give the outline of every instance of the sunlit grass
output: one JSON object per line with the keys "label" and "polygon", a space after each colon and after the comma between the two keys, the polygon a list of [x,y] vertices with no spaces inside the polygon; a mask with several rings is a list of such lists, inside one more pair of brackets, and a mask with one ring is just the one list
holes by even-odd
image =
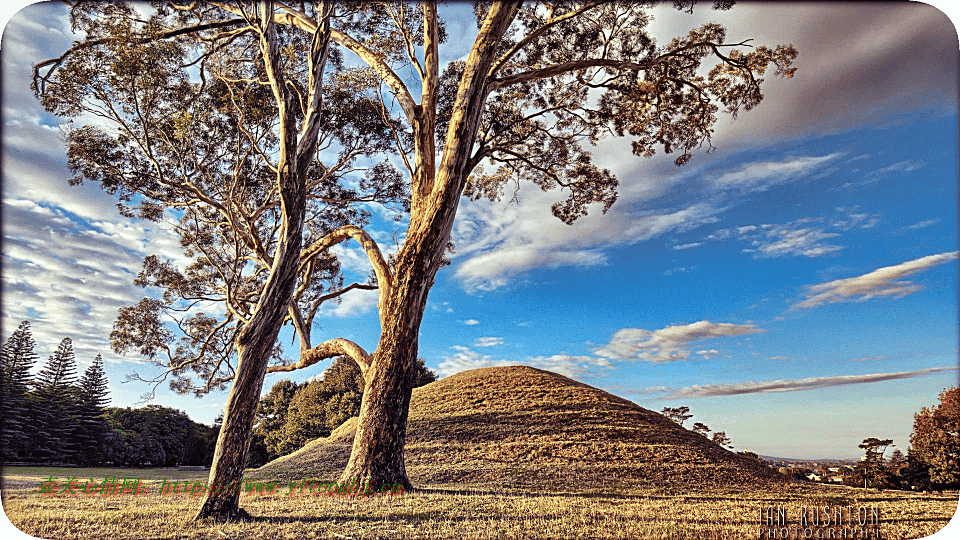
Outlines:
{"label": "sunlit grass", "polygon": [[[864,506],[878,509],[881,516],[880,530],[884,539],[921,538],[939,530],[947,523],[957,507],[957,494],[927,495],[913,493],[864,491],[856,488],[801,485],[739,489],[726,488],[687,493],[635,487],[620,494],[528,491],[465,490],[459,493],[435,488],[399,496],[351,497],[320,495],[284,495],[290,491],[286,484],[270,495],[241,495],[241,505],[255,518],[250,522],[222,524],[192,521],[201,500],[188,494],[158,494],[162,478],[203,481],[196,471],[113,469],[12,468],[5,471],[3,495],[6,514],[19,529],[41,538],[137,539],[310,538],[466,538],[471,539],[532,538],[757,539],[762,507],[785,506],[789,521],[796,523],[799,506]],[[99,482],[105,476],[142,477],[148,493],[139,495],[40,495],[40,483],[49,476],[62,478],[91,476]]]}

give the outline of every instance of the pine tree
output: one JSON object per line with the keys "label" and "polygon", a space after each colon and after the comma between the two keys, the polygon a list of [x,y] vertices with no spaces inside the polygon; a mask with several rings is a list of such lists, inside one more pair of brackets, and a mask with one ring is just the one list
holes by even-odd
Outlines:
{"label": "pine tree", "polygon": [[104,409],[110,403],[108,384],[104,370],[102,357],[98,354],[93,362],[85,371],[79,382],[80,396],[78,423],[78,430],[74,438],[79,444],[78,461],[83,464],[96,464],[102,462],[107,442],[106,437],[109,428],[104,418]]}
{"label": "pine tree", "polygon": [[38,359],[29,321],[23,321],[3,345],[0,355],[0,394],[2,398],[0,402],[0,454],[4,460],[18,460],[24,457],[27,441],[32,440],[35,434],[34,426],[22,420],[27,416],[28,410],[26,395],[31,383],[30,371]]}
{"label": "pine tree", "polygon": [[37,376],[36,385],[31,395],[35,406],[33,419],[39,430],[33,454],[39,460],[51,462],[72,462],[76,460],[79,445],[71,438],[78,431],[77,422],[79,403],[79,389],[76,385],[77,381],[76,364],[71,338],[64,338],[56,351],[48,360]]}

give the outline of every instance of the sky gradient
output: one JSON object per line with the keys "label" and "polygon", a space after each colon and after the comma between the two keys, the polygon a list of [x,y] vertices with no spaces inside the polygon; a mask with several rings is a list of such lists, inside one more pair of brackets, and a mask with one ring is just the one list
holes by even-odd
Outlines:
{"label": "sky gradient", "polygon": [[[863,453],[857,446],[866,437],[892,438],[905,453],[915,411],[934,404],[941,389],[957,384],[958,41],[952,22],[937,9],[920,3],[741,3],[729,12],[656,10],[653,30],[660,43],[712,19],[726,25],[731,42],[751,37],[759,44],[792,43],[800,52],[797,75],[791,80],[767,79],[764,102],[755,110],[719,120],[711,154],[697,153],[690,164],[677,168],[671,156],[635,158],[624,140],[603,140],[593,154],[620,179],[620,199],[606,215],[595,209],[570,227],[550,215],[550,205],[565,195],[522,184],[515,202],[462,201],[453,233],[453,264],[439,272],[421,329],[420,356],[441,376],[479,367],[522,364],[556,371],[624,397],[654,411],[683,405],[714,431],[726,431],[736,449],[777,456],[811,458],[857,458]],[[34,4],[14,16],[3,34],[3,340],[25,319],[31,321],[42,364],[65,335],[73,339],[81,372],[99,352],[104,358],[114,406],[132,406],[149,387],[141,383],[122,383],[125,373],[157,374],[159,370],[133,356],[118,356],[110,350],[109,336],[118,308],[136,303],[145,293],[131,284],[145,255],[156,253],[183,262],[176,238],[160,224],[130,221],[117,213],[116,201],[93,184],[70,188],[58,119],[46,114],[28,88],[31,65],[65,51],[72,38],[62,4]],[[373,351],[379,334],[374,292],[354,291],[318,318],[315,340],[344,336]],[[451,15],[442,63],[463,57],[476,31],[468,9],[455,5],[440,11]],[[195,420],[211,423],[224,406],[225,392],[198,399],[178,396],[161,386],[154,402],[183,409]],[[346,269],[361,278],[369,273],[369,263],[355,245],[338,251]],[[387,251],[404,224],[375,220],[373,234]],[[327,362],[301,373],[269,375],[264,390],[285,377],[300,381],[322,373]]]}

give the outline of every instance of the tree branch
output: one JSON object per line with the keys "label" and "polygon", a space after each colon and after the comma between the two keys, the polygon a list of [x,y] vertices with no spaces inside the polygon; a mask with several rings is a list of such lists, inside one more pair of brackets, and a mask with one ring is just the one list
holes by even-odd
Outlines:
{"label": "tree branch", "polygon": [[283,366],[271,366],[266,369],[266,373],[287,372],[305,368],[313,365],[322,360],[338,356],[347,356],[356,361],[364,375],[372,363],[370,355],[361,347],[354,342],[343,338],[336,338],[321,343],[314,347],[301,351],[301,358],[296,364]]}
{"label": "tree branch", "polygon": [[379,294],[378,306],[381,316],[385,313],[383,306],[389,296],[392,286],[393,276],[388,264],[377,244],[369,234],[360,228],[353,225],[346,225],[335,230],[317,241],[302,252],[300,263],[300,273],[305,272],[314,258],[324,251],[350,238],[356,240],[364,249],[373,267],[378,282]]}

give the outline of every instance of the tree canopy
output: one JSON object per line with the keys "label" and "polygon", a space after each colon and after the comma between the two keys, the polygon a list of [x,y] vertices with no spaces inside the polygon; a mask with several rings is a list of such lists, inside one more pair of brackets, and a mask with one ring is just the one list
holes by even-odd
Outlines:
{"label": "tree canopy", "polygon": [[[748,41],[728,42],[725,28],[712,22],[661,45],[650,36],[648,9],[658,3],[595,0],[558,2],[476,1],[477,38],[462,59],[441,67],[439,49],[447,34],[436,2],[261,2],[156,2],[143,11],[126,4],[79,2],[71,8],[71,22],[85,37],[60,56],[35,65],[33,86],[49,112],[89,123],[68,129],[68,163],[76,182],[94,181],[118,197],[124,214],[150,220],[170,219],[191,262],[183,269],[157,256],[147,257],[136,283],[158,292],[121,311],[111,337],[116,351],[134,351],[163,365],[174,390],[202,394],[233,381],[210,482],[225,485],[241,477],[264,373],[306,368],[324,359],[347,355],[360,366],[365,388],[353,451],[343,478],[409,485],[401,458],[421,320],[437,271],[443,265],[460,196],[500,200],[513,184],[530,180],[544,190],[562,189],[567,197],[551,208],[568,225],[598,206],[604,212],[616,201],[619,179],[595,163],[589,148],[605,137],[629,137],[634,155],[649,157],[661,149],[684,165],[698,148],[708,149],[720,108],[733,115],[759,105],[764,73],[792,77],[797,52],[792,46],[754,46]],[[342,336],[314,342],[314,320],[320,305],[358,288],[377,289],[381,336],[374,354]],[[405,237],[388,256],[367,229],[370,204],[408,213]],[[332,247],[351,239],[363,246],[373,272],[367,281],[346,284]],[[237,495],[209,494],[199,516],[237,517]],[[296,363],[283,358],[276,339],[281,325],[292,325],[300,348]],[[678,9],[692,9],[695,2],[675,0]],[[720,0],[713,7],[727,9],[733,2]]]}
{"label": "tree canopy", "polygon": [[932,484],[940,486],[960,486],[960,387],[951,387],[942,391],[939,396],[939,403],[932,407],[924,407],[916,414],[909,453],[909,457],[918,473],[918,484]]}

